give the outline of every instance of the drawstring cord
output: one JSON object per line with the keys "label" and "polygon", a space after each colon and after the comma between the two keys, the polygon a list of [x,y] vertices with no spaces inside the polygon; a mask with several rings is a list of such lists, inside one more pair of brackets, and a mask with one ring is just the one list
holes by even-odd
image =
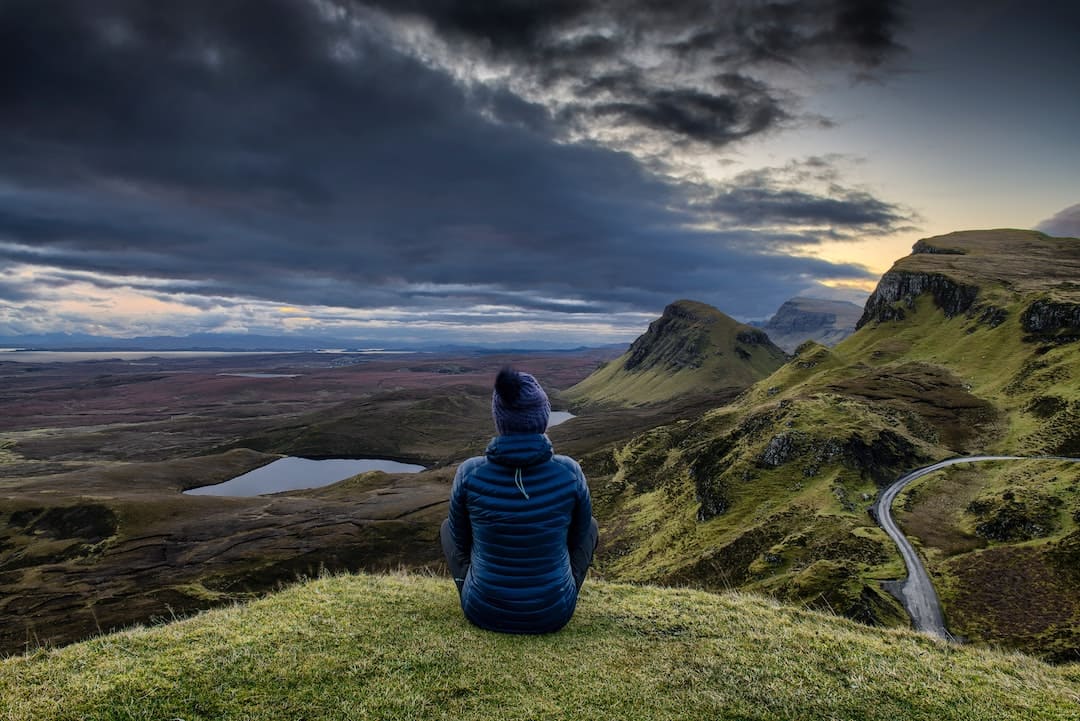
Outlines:
{"label": "drawstring cord", "polygon": [[522,478],[522,469],[519,467],[515,469],[515,483],[517,487],[525,498],[526,500],[530,499],[530,497],[526,491],[524,485]]}

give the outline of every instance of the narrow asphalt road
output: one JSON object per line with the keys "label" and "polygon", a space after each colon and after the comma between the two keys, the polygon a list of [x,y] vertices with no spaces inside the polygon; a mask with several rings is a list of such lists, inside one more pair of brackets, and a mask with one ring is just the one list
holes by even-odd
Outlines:
{"label": "narrow asphalt road", "polygon": [[952,638],[945,626],[942,609],[937,594],[921,561],[911,544],[898,528],[891,514],[891,506],[897,494],[913,481],[928,474],[951,465],[984,461],[1038,459],[1080,462],[1078,458],[1040,456],[1036,457],[1006,456],[991,456],[987,455],[952,458],[913,471],[898,479],[880,495],[874,506],[875,516],[879,524],[898,546],[908,571],[908,578],[900,584],[902,602],[911,617],[915,630],[947,639]]}

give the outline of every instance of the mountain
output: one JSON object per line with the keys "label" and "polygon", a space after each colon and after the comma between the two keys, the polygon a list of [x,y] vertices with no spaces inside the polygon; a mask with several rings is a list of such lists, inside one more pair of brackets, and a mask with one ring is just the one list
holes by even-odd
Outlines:
{"label": "mountain", "polygon": [[839,719],[902,719],[906,721],[1061,721],[1075,718],[1080,671],[1074,666],[1054,667],[1020,655],[947,645],[910,632],[865,629],[832,616],[777,605],[757,597],[586,581],[572,622],[560,633],[534,637],[492,634],[466,623],[452,582],[444,577],[397,575],[332,576],[301,583],[261,600],[204,613],[193,618],[108,635],[59,649],[0,659],[0,704],[11,721],[38,719],[456,719],[467,721],[520,718],[621,720],[638,719],[825,721]]}
{"label": "mountain", "polygon": [[786,356],[761,330],[739,323],[715,308],[695,301],[681,300],[666,306],[661,317],[649,325],[648,331],[633,342],[626,353],[602,367],[578,384],[564,392],[564,397],[573,402],[641,405],[664,401],[688,394],[733,394],[767,375],[784,363]]}
{"label": "mountain", "polygon": [[[604,569],[610,579],[761,591],[787,601],[822,606],[867,623],[906,624],[906,616],[880,582],[904,576],[899,556],[867,512],[879,490],[908,470],[951,456],[989,452],[1007,455],[1080,455],[1080,240],[1053,238],[1029,230],[964,231],[924,240],[882,277],[853,335],[832,349],[809,340],[789,362],[728,405],[642,434],[589,465],[610,561]],[[1046,459],[930,475],[897,503],[901,524],[917,537],[941,596],[950,630],[974,641],[1008,646],[1062,660],[1076,658],[1080,648],[1080,465]]]}
{"label": "mountain", "polygon": [[833,346],[854,332],[856,325],[863,313],[863,308],[851,302],[802,297],[796,297],[785,302],[763,326],[771,341],[788,353],[793,353],[798,346],[809,339],[827,346]]}

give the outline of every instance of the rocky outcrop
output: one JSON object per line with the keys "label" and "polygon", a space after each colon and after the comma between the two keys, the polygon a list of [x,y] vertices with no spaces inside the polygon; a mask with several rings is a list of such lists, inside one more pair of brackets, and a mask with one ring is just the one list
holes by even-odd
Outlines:
{"label": "rocky outcrop", "polygon": [[633,342],[629,349],[624,368],[629,371],[650,369],[659,366],[675,371],[684,368],[698,368],[703,364],[709,344],[709,334],[699,326],[714,322],[713,318],[697,312],[686,303],[673,303],[666,307],[661,317],[650,324],[647,331]]}
{"label": "rocky outcrop", "polygon": [[1065,302],[1056,302],[1048,300],[1036,300],[1021,315],[1021,326],[1029,335],[1025,340],[1043,340],[1050,339],[1060,342],[1068,342],[1080,339],[1080,304]]}
{"label": "rocky outcrop", "polygon": [[918,273],[902,271],[890,271],[884,275],[865,306],[864,312],[856,327],[860,328],[870,322],[884,322],[904,319],[908,311],[913,310],[917,298],[925,293],[931,293],[935,304],[949,318],[971,310],[977,298],[979,290],[978,286],[962,284],[940,273]]}
{"label": "rocky outcrop", "polygon": [[1055,496],[1033,493],[1029,497],[1019,498],[1011,491],[1007,491],[999,498],[985,498],[973,500],[965,511],[976,516],[975,532],[977,536],[996,541],[1025,541],[1050,535],[1058,527],[1057,518],[1063,501]]}
{"label": "rocky outcrop", "polygon": [[735,437],[725,436],[711,440],[708,446],[699,452],[690,465],[690,474],[695,486],[695,499],[699,504],[697,515],[698,521],[704,521],[724,513],[730,506],[729,487],[722,478],[729,465],[729,454],[734,448]]}
{"label": "rocky outcrop", "polygon": [[765,345],[771,342],[769,338],[765,332],[753,328],[749,328],[736,334],[736,340],[740,343],[753,346],[756,345]]}
{"label": "rocky outcrop", "polygon": [[912,248],[912,254],[926,254],[949,255],[967,255],[966,251],[959,248],[952,248],[940,247],[932,245],[927,239],[916,241]]}

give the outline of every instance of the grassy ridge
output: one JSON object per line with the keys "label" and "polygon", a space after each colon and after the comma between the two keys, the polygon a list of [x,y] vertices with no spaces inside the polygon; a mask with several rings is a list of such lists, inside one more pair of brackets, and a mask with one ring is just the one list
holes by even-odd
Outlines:
{"label": "grassy ridge", "polygon": [[598,583],[587,584],[573,622],[559,634],[537,637],[501,636],[476,629],[463,620],[452,585],[446,579],[410,576],[341,576],[307,583],[246,605],[210,612],[186,621],[110,635],[59,650],[0,660],[0,719],[20,719],[433,719],[758,719],[1055,720],[1075,719],[1080,699],[1080,666],[1051,667],[1026,657],[951,646],[905,631],[874,631],[837,618],[780,606],[756,597]]}
{"label": "grassy ridge", "polygon": [[769,341],[761,331],[740,323],[713,307],[696,301],[680,300],[666,307],[662,316],[650,325],[648,331],[636,340],[625,354],[607,364],[576,385],[564,391],[563,396],[573,402],[638,406],[662,402],[688,395],[700,395],[722,390],[741,390],[776,370],[786,359],[784,352]]}
{"label": "grassy ridge", "polygon": [[[610,476],[592,475],[608,548],[605,573],[620,580],[766,592],[787,602],[826,607],[853,618],[884,625],[907,624],[906,617],[877,582],[905,575],[893,546],[877,529],[867,510],[879,489],[913,468],[950,456],[980,453],[1080,455],[1080,347],[1073,327],[1030,329],[1024,319],[1038,303],[1080,304],[1080,242],[1021,231],[978,231],[927,239],[919,252],[898,261],[878,289],[884,289],[862,329],[832,349],[807,341],[789,361],[727,406],[641,434],[612,454]],[[962,536],[965,524],[1013,518],[1016,504],[1057,503],[1055,529],[1026,538],[1007,536],[982,552],[950,558],[933,567],[947,596],[948,620],[976,640],[1004,644],[1057,659],[1074,659],[1080,648],[1080,595],[1073,579],[1055,579],[1070,564],[1080,565],[1079,511],[1075,504],[1079,467],[1060,468],[1053,494],[1038,480],[975,481],[955,520],[938,519]],[[981,593],[1017,566],[1040,570],[1010,584],[1018,592],[1002,623],[1001,594]],[[940,485],[929,505],[935,509],[949,507],[958,489]],[[980,520],[962,511],[977,495],[987,507]],[[1027,613],[1032,604],[1055,609],[1052,613]],[[1011,489],[1016,503],[1002,498]]]}

